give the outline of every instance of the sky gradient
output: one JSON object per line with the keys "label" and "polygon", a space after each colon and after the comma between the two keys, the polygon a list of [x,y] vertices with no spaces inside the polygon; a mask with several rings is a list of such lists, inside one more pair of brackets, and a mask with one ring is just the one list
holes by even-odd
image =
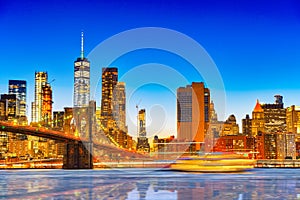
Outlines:
{"label": "sky gradient", "polygon": [[[298,0],[276,1],[236,1],[232,0],[224,1],[201,1],[193,0],[182,1],[176,0],[146,1],[115,1],[111,2],[103,1],[72,1],[71,3],[62,1],[27,1],[0,1],[0,22],[2,26],[0,55],[2,59],[0,78],[0,93],[8,93],[8,79],[17,79],[26,80],[28,85],[27,98],[27,103],[30,108],[33,99],[34,89],[34,71],[48,71],[49,81],[56,79],[53,83],[54,110],[63,110],[64,107],[73,105],[73,61],[80,56],[80,33],[83,29],[85,33],[85,55],[89,54],[99,43],[115,34],[129,29],[143,27],[161,27],[175,30],[185,34],[195,40],[204,47],[217,66],[222,77],[226,91],[226,111],[225,116],[220,116],[221,120],[226,119],[231,113],[235,114],[241,127],[241,118],[251,113],[257,99],[263,102],[273,103],[275,94],[283,94],[285,106],[300,105],[300,84],[299,80],[300,54],[300,4]],[[160,63],[184,70],[188,64],[184,61],[165,52],[160,52],[154,51],[135,52],[117,60],[112,64],[119,68],[120,76],[126,72],[126,68],[151,62]],[[144,96],[139,106],[148,108],[159,102],[153,93],[165,90],[155,86],[140,88]],[[186,71],[189,79],[195,81],[203,81],[198,77],[194,77],[193,71]],[[164,101],[162,105],[168,104],[173,110],[170,115],[176,114],[175,100],[171,103]],[[175,121],[172,117],[173,123],[167,129],[171,134],[175,134]],[[161,92],[167,97],[173,96],[169,91]],[[134,108],[137,100],[133,100],[129,108]]]}

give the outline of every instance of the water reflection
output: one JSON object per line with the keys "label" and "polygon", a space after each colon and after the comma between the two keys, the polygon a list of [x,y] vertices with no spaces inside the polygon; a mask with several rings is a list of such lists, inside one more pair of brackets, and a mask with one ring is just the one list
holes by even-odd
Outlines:
{"label": "water reflection", "polygon": [[197,199],[235,199],[239,200],[246,199],[297,199],[300,195],[300,169],[259,169],[250,173],[232,174],[195,174],[166,171],[127,170],[123,171],[117,170],[83,170],[79,171],[65,170],[15,170],[1,171],[0,180],[0,199],[112,199]]}

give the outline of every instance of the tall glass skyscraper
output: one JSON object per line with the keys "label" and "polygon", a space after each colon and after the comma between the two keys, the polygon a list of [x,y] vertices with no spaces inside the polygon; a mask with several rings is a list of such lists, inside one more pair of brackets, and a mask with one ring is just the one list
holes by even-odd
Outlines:
{"label": "tall glass skyscraper", "polygon": [[90,62],[84,56],[83,40],[84,41],[83,35],[83,31],[81,34],[81,54],[79,58],[74,62],[74,99],[73,101],[74,107],[88,107],[90,98]]}
{"label": "tall glass skyscraper", "polygon": [[19,109],[18,107],[19,112],[19,116],[26,116],[27,112],[26,114],[27,107],[26,100],[26,81],[24,80],[9,80],[9,86],[8,90],[9,94],[16,94],[16,96],[19,101]]}
{"label": "tall glass skyscraper", "polygon": [[42,115],[43,97],[43,86],[47,84],[48,79],[48,75],[47,72],[35,72],[35,89],[34,98],[34,102],[32,102],[32,113],[31,117],[32,119],[31,121],[35,123],[41,122],[42,120]]}

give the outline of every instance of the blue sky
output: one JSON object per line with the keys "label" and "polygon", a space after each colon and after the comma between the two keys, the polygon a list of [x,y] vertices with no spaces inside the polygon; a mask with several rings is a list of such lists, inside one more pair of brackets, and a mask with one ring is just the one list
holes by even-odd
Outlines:
{"label": "blue sky", "polygon": [[[49,80],[56,79],[53,83],[54,110],[61,110],[66,106],[72,106],[73,78],[73,62],[80,54],[80,31],[85,30],[85,51],[87,55],[101,42],[111,36],[129,29],[143,27],[161,27],[175,30],[185,34],[195,40],[204,47],[215,63],[223,79],[226,92],[226,113],[221,119],[227,118],[229,114],[234,113],[239,121],[247,113],[251,113],[257,98],[264,102],[273,102],[275,93],[283,95],[286,107],[293,104],[300,105],[300,84],[298,80],[300,64],[300,3],[296,0],[281,1],[277,0],[263,1],[254,0],[248,1],[239,1],[229,0],[225,1],[171,0],[152,1],[148,0],[140,1],[79,1],[2,1],[0,2],[1,44],[0,53],[2,60],[0,78],[0,93],[7,93],[8,79],[20,79],[27,80],[28,84],[27,102],[29,107],[33,99],[34,77],[34,71],[47,71],[49,75]],[[121,77],[128,69],[137,65],[150,62],[161,63],[175,68],[188,69],[188,65],[185,61],[170,54],[153,50],[154,51],[134,52],[116,60],[113,64],[119,68]],[[167,108],[166,115],[170,115],[171,120],[164,131],[175,135],[175,101],[169,102],[168,99],[172,98],[172,91],[156,86],[152,87],[144,86],[136,95],[128,107],[134,108],[140,92],[143,96],[139,107],[150,108],[159,103]],[[200,77],[194,76],[194,72],[188,70],[185,76],[194,81],[202,81]]]}

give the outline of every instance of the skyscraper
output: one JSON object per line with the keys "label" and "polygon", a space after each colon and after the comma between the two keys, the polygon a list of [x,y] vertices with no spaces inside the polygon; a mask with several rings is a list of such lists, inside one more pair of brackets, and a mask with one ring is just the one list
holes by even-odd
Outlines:
{"label": "skyscraper", "polygon": [[140,109],[138,113],[138,138],[137,147],[137,151],[145,152],[149,152],[150,150],[150,146],[148,142],[148,138],[146,136],[146,113],[145,109]]}
{"label": "skyscraper", "polygon": [[125,87],[125,83],[123,82],[118,82],[113,91],[113,119],[114,119],[119,130],[121,130],[127,132],[126,123],[126,98]]}
{"label": "skyscraper", "polygon": [[282,132],[286,130],[286,110],[282,101],[283,97],[279,95],[275,95],[275,103],[271,104],[260,104],[258,100],[257,101],[256,105],[252,113],[252,134],[255,138],[259,133],[271,133],[279,131]]}
{"label": "skyscraper", "polygon": [[52,97],[52,89],[49,83],[45,83],[42,87],[42,119],[44,123],[44,125],[48,125],[49,126],[51,125],[52,117],[52,102],[53,104]]}
{"label": "skyscraper", "polygon": [[84,56],[83,39],[84,41],[83,35],[83,31],[81,34],[81,54],[79,58],[74,62],[74,99],[73,101],[74,107],[88,107],[90,98],[90,62]]}
{"label": "skyscraper", "polygon": [[[210,112],[210,93],[209,89],[204,87],[204,82],[193,82],[192,85],[188,85],[185,87],[181,87],[177,89],[177,130],[178,136],[177,134],[178,139],[187,141],[204,142],[204,138],[209,124]],[[200,150],[200,146],[198,143],[196,146],[196,150]]]}
{"label": "skyscraper", "polygon": [[102,90],[101,109],[101,122],[104,127],[109,129],[114,127],[115,123],[115,121],[113,118],[113,101],[114,91],[118,82],[118,69],[116,68],[102,68]]}
{"label": "skyscraper", "polygon": [[37,123],[42,121],[42,115],[43,97],[43,86],[47,83],[48,79],[48,75],[47,72],[35,72],[35,87],[34,98],[34,102],[32,102],[32,120],[30,120],[34,123]]}
{"label": "skyscraper", "polygon": [[26,107],[26,81],[24,80],[9,80],[9,86],[8,90],[9,94],[16,94],[16,96],[19,100],[19,115],[25,117],[27,113],[26,112],[27,108]]}

